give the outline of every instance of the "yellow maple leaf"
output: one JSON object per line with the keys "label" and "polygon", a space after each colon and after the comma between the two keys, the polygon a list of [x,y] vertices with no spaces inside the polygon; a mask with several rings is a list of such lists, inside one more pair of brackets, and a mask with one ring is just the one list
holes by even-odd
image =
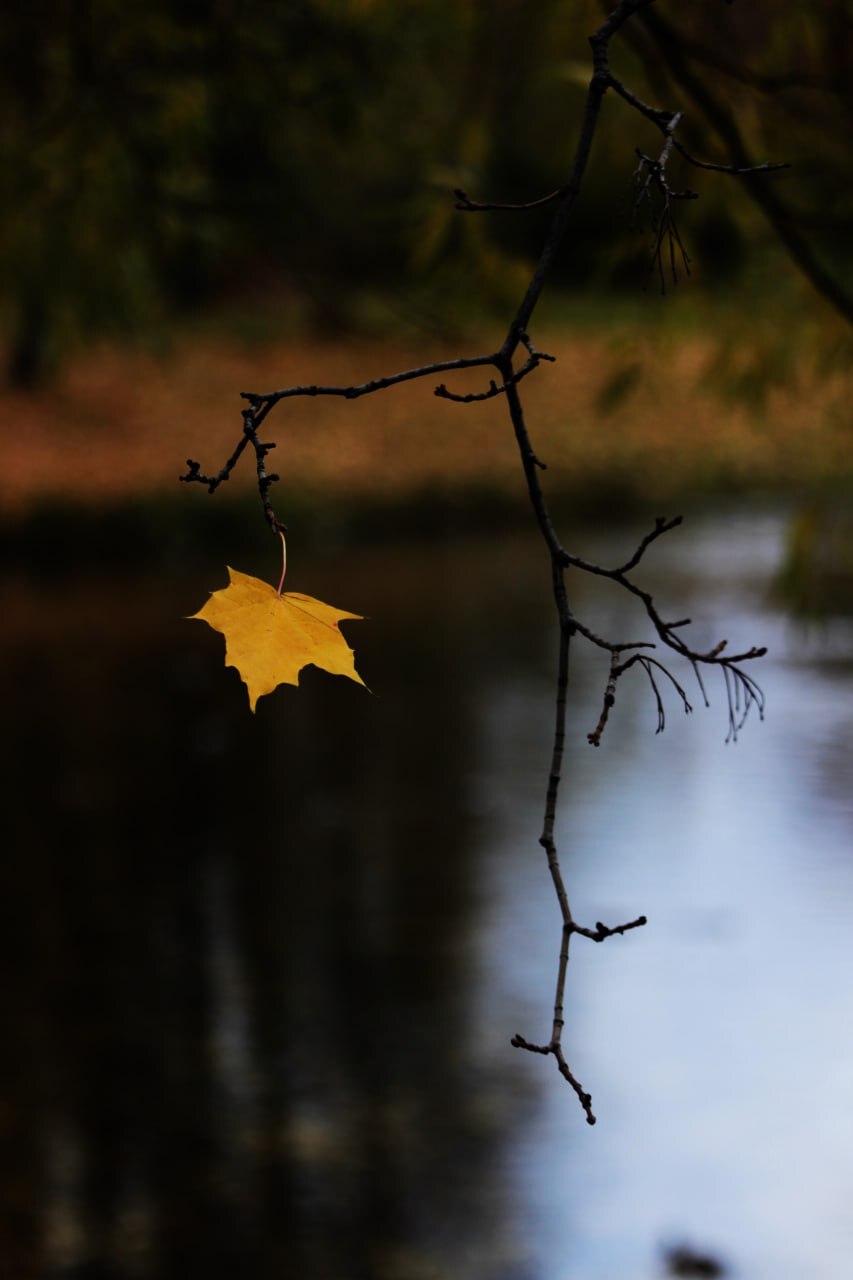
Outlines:
{"label": "yellow maple leaf", "polygon": [[203,621],[224,634],[226,641],[225,664],[236,668],[247,686],[251,709],[254,713],[258,698],[273,691],[281,683],[298,684],[301,669],[310,664],[365,685],[354,666],[354,654],[337,626],[341,620],[360,620],[362,616],[340,610],[311,597],[297,593],[280,594],[270,584],[228,567],[230,585],[212,594],[206,604],[192,618]]}

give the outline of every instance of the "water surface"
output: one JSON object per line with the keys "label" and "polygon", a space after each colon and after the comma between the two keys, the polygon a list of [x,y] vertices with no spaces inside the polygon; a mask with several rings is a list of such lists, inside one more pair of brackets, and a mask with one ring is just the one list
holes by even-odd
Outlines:
{"label": "water surface", "polygon": [[[262,701],[252,718],[237,673],[222,669],[222,640],[202,625],[183,621],[226,576],[215,568],[206,582],[174,565],[87,573],[56,584],[9,573],[2,586],[3,788],[6,819],[4,1016],[0,1268],[18,1280],[34,1277],[256,1277],[529,1280],[628,1280],[660,1275],[662,1245],[686,1239],[756,1280],[821,1280],[844,1275],[853,1244],[852,792],[853,686],[849,622],[804,632],[772,600],[768,587],[783,557],[784,515],[721,512],[696,518],[649,553],[646,575],[669,613],[694,617],[697,642],[770,645],[760,670],[769,710],[729,746],[722,683],[708,682],[713,706],[686,717],[672,698],[663,736],[646,686],[626,679],[599,751],[588,747],[607,675],[597,655],[574,655],[570,745],[557,834],[576,913],[591,924],[648,914],[649,927],[599,946],[574,942],[566,1042],[572,1067],[592,1092],[599,1124],[591,1129],[550,1062],[511,1049],[512,1033],[547,1039],[560,925],[537,840],[549,757],[555,641],[545,561],[533,534],[426,545],[336,549],[292,565],[290,585],[371,617],[348,631],[373,694],[318,672]],[[607,587],[571,581],[577,611],[600,630],[642,638],[642,618]],[[642,529],[578,530],[577,550],[613,563],[626,559]],[[274,576],[260,557],[235,567]]]}

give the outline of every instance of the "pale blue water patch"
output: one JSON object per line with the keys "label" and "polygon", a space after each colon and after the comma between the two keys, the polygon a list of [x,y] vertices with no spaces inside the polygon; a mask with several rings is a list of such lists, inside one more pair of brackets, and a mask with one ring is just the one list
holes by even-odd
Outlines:
{"label": "pale blue water patch", "polygon": [[[549,1061],[518,1054],[524,1077],[542,1075],[535,1114],[517,1136],[510,1169],[540,1276],[565,1280],[658,1275],[661,1243],[685,1239],[710,1249],[753,1280],[820,1280],[845,1274],[853,1242],[853,932],[853,856],[851,668],[824,660],[819,643],[790,624],[769,601],[767,588],[782,555],[784,528],[778,515],[700,522],[663,542],[648,566],[669,595],[681,594],[711,643],[725,635],[739,648],[768,643],[759,677],[769,699],[765,724],[751,718],[737,744],[725,745],[725,700],[720,682],[708,681],[713,707],[685,718],[674,706],[665,735],[655,737],[649,696],[639,680],[621,692],[599,751],[585,745],[603,681],[587,659],[576,661],[572,740],[558,830],[574,910],[588,924],[649,915],[649,927],[598,946],[574,939],[568,994],[567,1057],[592,1094],[599,1124],[591,1130]],[[550,676],[544,658],[522,697],[497,689],[486,712],[489,761],[481,764],[480,787],[501,797],[482,858],[489,891],[479,925],[481,984],[478,1014],[484,1025],[547,1040],[560,925],[538,843],[547,762],[541,727],[549,712]],[[629,625],[618,599],[606,605],[609,626]],[[832,629],[836,654],[852,638]]]}

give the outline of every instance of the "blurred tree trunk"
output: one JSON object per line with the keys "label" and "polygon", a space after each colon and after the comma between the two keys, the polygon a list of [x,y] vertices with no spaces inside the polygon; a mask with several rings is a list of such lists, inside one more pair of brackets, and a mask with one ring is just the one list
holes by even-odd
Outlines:
{"label": "blurred tree trunk", "polygon": [[31,388],[45,381],[51,370],[49,347],[49,327],[46,302],[42,295],[33,292],[19,300],[12,334],[6,372],[8,384],[15,388]]}

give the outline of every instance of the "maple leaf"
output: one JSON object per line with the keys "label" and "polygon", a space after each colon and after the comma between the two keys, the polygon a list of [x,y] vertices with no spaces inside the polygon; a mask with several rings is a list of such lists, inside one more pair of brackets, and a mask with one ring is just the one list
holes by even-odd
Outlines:
{"label": "maple leaf", "polygon": [[192,618],[201,620],[224,634],[226,641],[225,664],[236,668],[247,687],[251,709],[254,713],[258,698],[273,691],[281,682],[298,685],[300,669],[310,664],[365,685],[354,666],[354,654],[339,629],[338,622],[349,619],[360,620],[362,616],[340,610],[309,596],[297,593],[280,594],[270,584],[228,567],[230,585],[212,593],[208,601]]}

